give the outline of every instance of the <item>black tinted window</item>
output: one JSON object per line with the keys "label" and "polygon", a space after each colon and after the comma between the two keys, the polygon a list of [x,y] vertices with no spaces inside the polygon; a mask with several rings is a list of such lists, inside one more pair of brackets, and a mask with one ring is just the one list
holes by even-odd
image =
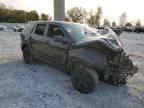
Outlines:
{"label": "black tinted window", "polygon": [[50,37],[57,36],[64,36],[64,35],[63,31],[56,25],[52,24],[49,26],[48,32],[48,36],[52,36]]}
{"label": "black tinted window", "polygon": [[46,24],[38,24],[35,31],[35,34],[40,35],[44,35],[45,27],[46,29]]}

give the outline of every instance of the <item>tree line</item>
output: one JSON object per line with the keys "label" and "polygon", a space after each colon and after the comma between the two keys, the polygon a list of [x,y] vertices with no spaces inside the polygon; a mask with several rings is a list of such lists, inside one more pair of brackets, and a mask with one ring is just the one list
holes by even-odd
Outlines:
{"label": "tree line", "polygon": [[103,19],[103,14],[102,7],[98,7],[96,10],[92,10],[89,12],[88,12],[83,8],[75,7],[67,11],[65,19],[67,21],[77,22],[82,23],[86,23],[92,26],[101,26],[99,25],[106,26],[118,26],[122,27],[127,26],[141,26],[141,21],[139,20],[137,20],[135,25],[131,25],[133,24],[131,22],[127,22],[127,14],[126,12],[122,13],[119,17],[119,24],[115,24],[117,23],[115,21],[111,22],[110,21],[108,17],[104,17]]}
{"label": "tree line", "polygon": [[[117,23],[115,21],[111,22],[110,21],[108,17],[104,17],[103,19],[103,14],[102,7],[99,7],[95,10],[87,11],[83,8],[79,7],[74,7],[70,9],[65,13],[65,21],[68,21],[80,23],[86,23],[92,26],[101,26],[99,25],[108,26],[116,26],[118,25],[122,27],[127,26],[132,26],[132,24],[131,22],[127,22],[127,14],[125,12],[120,15],[119,18],[119,24],[115,24]],[[30,21],[45,20],[52,20],[52,17],[48,14],[42,13],[40,16],[35,10],[29,11],[19,10],[11,8],[7,8],[7,6],[1,3],[0,4],[0,22],[10,22],[16,23],[14,22],[21,23],[25,23]],[[137,19],[136,26],[141,26],[141,21]]]}
{"label": "tree line", "polygon": [[15,23],[25,23],[30,21],[45,20],[49,20],[52,18],[47,14],[42,13],[39,17],[39,13],[38,15],[37,11],[33,10],[31,11],[17,10],[10,7],[11,8],[7,8],[7,6],[1,3],[0,4],[0,22],[4,22]]}

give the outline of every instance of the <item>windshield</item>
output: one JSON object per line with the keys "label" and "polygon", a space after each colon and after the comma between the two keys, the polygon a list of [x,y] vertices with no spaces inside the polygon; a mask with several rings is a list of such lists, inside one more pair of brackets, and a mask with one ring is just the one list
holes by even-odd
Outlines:
{"label": "windshield", "polygon": [[99,34],[93,29],[88,26],[80,24],[72,23],[70,24],[69,22],[68,24],[64,24],[64,27],[66,30],[70,35],[75,42],[77,42],[83,39],[90,37],[98,36]]}

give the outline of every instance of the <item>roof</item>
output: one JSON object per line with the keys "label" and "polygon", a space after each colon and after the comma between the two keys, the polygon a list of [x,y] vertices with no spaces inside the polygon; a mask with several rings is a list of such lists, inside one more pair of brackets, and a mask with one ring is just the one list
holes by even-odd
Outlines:
{"label": "roof", "polygon": [[32,21],[27,23],[49,23],[49,22],[62,24],[73,24],[71,23],[75,24],[72,22],[60,21]]}

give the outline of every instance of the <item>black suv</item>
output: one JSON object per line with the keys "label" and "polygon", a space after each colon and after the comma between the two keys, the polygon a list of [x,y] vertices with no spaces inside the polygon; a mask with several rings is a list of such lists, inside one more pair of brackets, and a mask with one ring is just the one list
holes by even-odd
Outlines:
{"label": "black suv", "polygon": [[101,35],[91,28],[85,25],[75,23],[54,21],[50,22],[46,21],[36,21],[34,22],[29,22],[21,34],[21,47],[23,54],[23,56],[25,63],[30,63],[37,59],[41,60],[45,62],[62,70],[72,76],[71,77],[72,83],[75,88],[82,93],[88,93],[94,90],[100,80],[115,85],[124,84],[128,75],[133,75],[135,69],[132,62],[129,58],[124,52],[122,48],[122,43],[116,35],[111,29],[107,28],[105,34]]}

